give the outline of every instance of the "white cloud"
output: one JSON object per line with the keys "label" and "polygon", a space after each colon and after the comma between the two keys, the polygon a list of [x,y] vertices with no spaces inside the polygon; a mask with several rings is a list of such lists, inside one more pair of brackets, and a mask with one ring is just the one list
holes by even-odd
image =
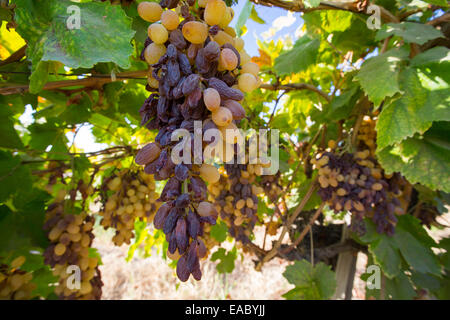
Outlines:
{"label": "white cloud", "polygon": [[266,31],[261,34],[262,38],[265,40],[267,40],[271,38],[278,32],[282,29],[290,26],[295,23],[296,19],[296,18],[293,13],[289,11],[286,16],[281,16],[277,18],[272,22],[272,26]]}

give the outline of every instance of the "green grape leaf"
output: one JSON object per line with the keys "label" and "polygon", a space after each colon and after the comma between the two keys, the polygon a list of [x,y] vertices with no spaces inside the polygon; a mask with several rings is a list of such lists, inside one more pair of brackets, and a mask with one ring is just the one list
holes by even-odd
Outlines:
{"label": "green grape leaf", "polygon": [[373,57],[365,61],[358,73],[355,77],[354,80],[359,82],[361,86],[375,106],[379,106],[386,97],[391,97],[400,91],[399,78],[399,72],[400,66],[405,58],[407,58],[408,53],[404,50],[392,50],[375,57]]}
{"label": "green grape leaf", "polygon": [[210,235],[220,243],[225,241],[227,236],[228,228],[225,222],[221,221],[218,223],[217,223],[213,226],[211,226]]}
{"label": "green grape leaf", "polygon": [[399,99],[395,100],[384,107],[379,117],[376,128],[377,132],[377,145],[379,149],[392,145],[412,136],[416,133],[423,133],[431,127],[433,121],[445,120],[450,121],[450,98],[448,89],[444,89],[431,91],[424,88],[415,69],[406,69],[400,77],[404,93]]}
{"label": "green grape leaf", "polygon": [[89,97],[86,93],[82,93],[81,95],[75,96],[68,100],[71,103],[63,109],[65,110],[58,116],[58,120],[66,124],[71,124],[71,125],[83,123],[88,121],[91,115],[92,102]]}
{"label": "green grape leaf", "polygon": [[23,144],[17,132],[14,128],[13,110],[10,106],[2,101],[2,97],[0,97],[0,134],[1,138],[0,143],[0,147],[5,148],[15,148],[19,149],[23,148]]}
{"label": "green grape leaf", "polygon": [[396,228],[395,238],[395,242],[405,260],[415,271],[423,273],[427,273],[436,275],[440,275],[440,267],[438,261],[436,257],[431,250],[425,246],[410,233],[406,231],[401,228]]}
{"label": "green grape leaf", "polygon": [[303,3],[306,8],[312,8],[316,7],[320,5],[320,0],[304,0]]}
{"label": "green grape leaf", "polygon": [[254,21],[258,23],[259,24],[264,24],[266,23],[258,14],[254,6],[253,6],[251,10],[251,12],[249,18]]}
{"label": "green grape leaf", "polygon": [[[113,62],[123,68],[130,68],[129,58],[133,53],[133,48],[130,42],[135,33],[131,28],[131,21],[119,6],[111,6],[110,4],[93,2],[85,3],[75,3],[68,0],[48,0],[36,6],[33,0],[13,0],[17,6],[15,10],[15,19],[18,25],[17,32],[28,42],[27,55],[32,61],[33,69],[31,88],[33,92],[37,92],[42,86],[45,81],[45,74],[49,67],[43,61],[59,61],[71,68],[90,68],[100,62]],[[69,29],[70,22],[77,22],[79,17],[80,28],[76,27]]]}
{"label": "green grape leaf", "polygon": [[376,36],[376,40],[379,41],[383,40],[391,36],[398,36],[403,38],[405,42],[412,43],[416,43],[422,45],[431,40],[442,37],[445,37],[442,32],[433,27],[434,26],[419,23],[407,22],[402,22],[400,23],[392,23],[384,24],[378,32]]}
{"label": "green grape leaf", "polygon": [[242,36],[244,32],[243,28],[244,28],[246,22],[249,18],[251,15],[252,10],[253,6],[253,3],[248,0],[246,0],[246,1],[240,12],[237,22],[235,26],[235,30],[238,36]]}
{"label": "green grape leaf", "polygon": [[315,63],[317,58],[320,44],[320,40],[316,39],[311,39],[307,36],[304,36],[297,40],[292,49],[288,51],[283,53],[275,59],[274,70],[278,75],[283,75],[288,74],[295,73],[306,70],[310,66]]}
{"label": "green grape leaf", "polygon": [[411,61],[410,65],[414,67],[428,65],[432,63],[437,63],[450,62],[450,49],[446,48],[447,47],[438,46],[421,53],[414,57]]}
{"label": "green grape leaf", "polygon": [[416,295],[416,293],[409,278],[402,272],[395,277],[391,279],[386,279],[385,288],[386,286],[386,293],[390,299],[397,300],[412,300]]}
{"label": "green grape leaf", "polygon": [[220,248],[215,252],[212,255],[210,259],[212,261],[220,260],[221,261],[217,264],[216,268],[219,273],[230,273],[234,270],[235,266],[235,261],[237,257],[237,250],[234,246],[233,250],[227,253],[225,249],[224,248]]}
{"label": "green grape leaf", "polygon": [[358,87],[354,86],[349,89],[345,91],[340,95],[335,97],[330,104],[327,113],[326,118],[333,121],[339,121],[337,120],[347,119],[352,112],[356,104],[356,99],[357,101],[359,95],[357,95],[358,91]]}
{"label": "green grape leaf", "polygon": [[334,295],[336,288],[336,283],[335,274],[330,267],[322,262],[319,263],[314,266],[310,263],[304,260],[297,261],[292,265],[287,267],[283,275],[287,279],[289,283],[293,284],[296,287],[282,296],[289,300],[325,300],[329,299]]}
{"label": "green grape leaf", "polygon": [[448,123],[443,123],[435,122],[431,129],[425,133],[423,137],[415,137],[406,139],[396,146],[391,146],[377,151],[378,158],[382,166],[387,173],[400,172],[410,183],[420,183],[428,187],[433,190],[442,190],[446,192],[450,192],[450,164],[448,160],[450,157],[450,147],[448,141],[448,137],[449,127]]}
{"label": "green grape leaf", "polygon": [[10,153],[5,151],[0,150],[0,202],[4,201],[17,192],[23,190],[27,190],[27,188],[31,188],[31,177],[29,168],[25,165],[21,165],[21,160],[19,156],[14,156]]}
{"label": "green grape leaf", "polygon": [[425,2],[436,5],[445,7],[449,7],[448,6],[447,0],[422,0]]}

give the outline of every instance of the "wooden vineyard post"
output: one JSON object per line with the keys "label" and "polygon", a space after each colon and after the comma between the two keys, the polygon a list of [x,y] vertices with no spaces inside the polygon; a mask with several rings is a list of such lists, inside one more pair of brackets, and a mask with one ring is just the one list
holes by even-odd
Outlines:
{"label": "wooden vineyard post", "polygon": [[[340,300],[351,300],[352,294],[353,285],[356,269],[357,255],[357,251],[347,251],[339,254],[336,269],[336,276],[337,286],[335,294],[333,298]],[[341,242],[345,242],[348,237],[349,230],[345,222],[342,227],[343,229]]]}

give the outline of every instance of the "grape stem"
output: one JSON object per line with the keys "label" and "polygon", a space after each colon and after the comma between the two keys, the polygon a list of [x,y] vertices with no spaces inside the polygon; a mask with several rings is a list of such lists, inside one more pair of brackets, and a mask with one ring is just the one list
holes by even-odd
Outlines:
{"label": "grape stem", "polygon": [[311,184],[307,192],[294,212],[283,227],[282,231],[280,236],[269,252],[263,257],[255,268],[257,271],[261,271],[262,265],[277,255],[278,249],[280,247],[283,240],[287,232],[292,224],[298,216],[302,211],[308,201],[315,191],[317,186],[317,180],[314,180]]}
{"label": "grape stem", "polygon": [[309,230],[313,230],[311,228],[313,224],[317,219],[322,211],[326,203],[322,202],[321,204],[314,214],[311,218],[309,222],[302,231],[300,235],[295,241],[293,244],[292,244],[287,248],[282,251],[283,255],[288,253],[299,245],[302,241],[308,232]]}

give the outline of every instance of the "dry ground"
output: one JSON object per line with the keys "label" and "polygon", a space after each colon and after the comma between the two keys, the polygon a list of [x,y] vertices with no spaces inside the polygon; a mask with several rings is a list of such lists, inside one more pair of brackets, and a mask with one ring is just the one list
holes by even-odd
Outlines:
{"label": "dry ground", "polygon": [[[291,289],[292,287],[282,275],[289,262],[276,258],[265,264],[261,272],[255,271],[252,256],[244,254],[244,258],[238,257],[235,263],[235,269],[231,274],[223,275],[217,273],[215,268],[216,262],[206,261],[202,262],[203,279],[198,282],[192,279],[185,283],[179,282],[173,269],[168,266],[168,262],[155,252],[149,257],[144,259],[135,255],[134,259],[129,262],[125,260],[128,250],[128,246],[115,247],[110,240],[110,234],[103,232],[99,232],[94,244],[102,256],[103,264],[100,268],[102,272],[102,277],[104,282],[103,293],[103,299],[166,299],[170,300],[181,299],[282,299],[281,295]],[[367,257],[361,252],[358,256],[356,275],[353,292],[353,299],[364,299],[365,291],[365,283],[359,279],[365,268]],[[433,233],[434,238],[450,237],[450,228]],[[450,217],[448,213],[441,222],[448,225]],[[261,235],[257,233],[257,242],[261,241]]]}

